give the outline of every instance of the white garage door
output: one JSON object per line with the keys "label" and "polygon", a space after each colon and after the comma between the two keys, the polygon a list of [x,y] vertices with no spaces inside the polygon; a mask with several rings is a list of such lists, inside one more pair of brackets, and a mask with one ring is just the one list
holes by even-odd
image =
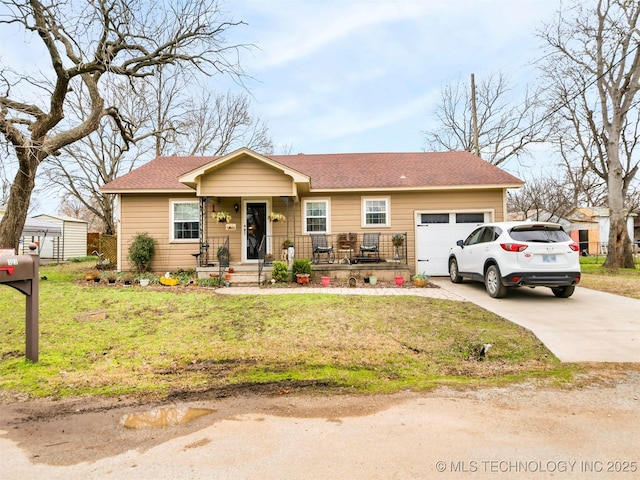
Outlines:
{"label": "white garage door", "polygon": [[459,239],[465,239],[477,226],[490,221],[490,212],[452,212],[450,213],[416,213],[416,224],[417,272],[433,276],[448,276],[448,258],[450,250]]}

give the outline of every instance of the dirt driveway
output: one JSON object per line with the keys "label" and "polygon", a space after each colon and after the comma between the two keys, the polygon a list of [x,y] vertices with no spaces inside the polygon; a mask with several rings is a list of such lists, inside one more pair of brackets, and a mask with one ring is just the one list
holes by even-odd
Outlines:
{"label": "dirt driveway", "polygon": [[609,370],[606,377],[590,378],[581,386],[564,389],[534,387],[529,385],[460,391],[444,388],[428,393],[405,392],[390,396],[352,397],[348,396],[312,397],[286,394],[232,396],[222,399],[200,397],[198,401],[164,406],[208,408],[214,412],[185,425],[162,429],[126,430],[120,420],[127,413],[148,411],[158,405],[142,405],[125,401],[110,403],[98,401],[11,404],[0,406],[0,477],[4,480],[36,478],[59,479],[263,479],[429,479],[543,479],[640,479],[640,370],[629,369]]}

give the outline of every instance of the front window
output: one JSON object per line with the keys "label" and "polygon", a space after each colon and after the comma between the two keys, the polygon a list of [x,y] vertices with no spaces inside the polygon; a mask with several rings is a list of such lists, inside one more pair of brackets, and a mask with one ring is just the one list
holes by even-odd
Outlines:
{"label": "front window", "polygon": [[363,227],[370,227],[389,226],[389,202],[388,198],[365,198],[363,201]]}
{"label": "front window", "polygon": [[317,233],[315,232],[325,233],[329,233],[329,202],[326,200],[306,200],[304,203],[304,223],[305,233]]}
{"label": "front window", "polygon": [[186,240],[199,239],[200,222],[199,217],[200,215],[198,202],[172,202],[172,240]]}

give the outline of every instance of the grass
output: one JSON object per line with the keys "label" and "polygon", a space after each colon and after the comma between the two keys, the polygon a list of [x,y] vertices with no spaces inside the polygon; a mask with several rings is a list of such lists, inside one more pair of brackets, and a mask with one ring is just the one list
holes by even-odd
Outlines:
{"label": "grass", "polygon": [[[0,285],[0,398],[71,397],[83,395],[113,396],[117,395],[164,396],[206,391],[285,391],[368,393],[396,392],[404,389],[423,390],[438,385],[470,386],[497,385],[533,380],[560,383],[572,381],[584,367],[560,363],[533,334],[472,304],[414,297],[343,296],[337,295],[218,295],[213,288],[189,287],[110,287],[83,280],[88,263],[82,262],[40,268],[48,280],[40,281],[40,360],[35,364],[24,359],[24,295]],[[493,344],[487,357],[478,356],[479,348],[486,343]],[[86,314],[94,312],[105,314],[87,318]]]}
{"label": "grass", "polygon": [[620,295],[632,298],[640,299],[640,263],[636,269],[621,269],[611,270],[602,266],[605,260],[604,256],[592,256],[588,257],[581,257],[581,265],[582,275],[580,286],[583,287]]}

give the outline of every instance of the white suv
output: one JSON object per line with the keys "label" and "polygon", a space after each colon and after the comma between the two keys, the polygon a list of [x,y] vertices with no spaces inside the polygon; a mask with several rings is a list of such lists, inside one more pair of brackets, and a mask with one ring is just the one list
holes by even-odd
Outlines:
{"label": "white suv", "polygon": [[561,225],[555,223],[526,221],[528,222],[512,222],[490,223],[479,226],[464,240],[458,240],[456,247],[452,248],[449,258],[449,271],[451,282],[461,283],[464,278],[483,281],[489,295],[494,298],[500,298],[506,295],[508,287],[531,286],[541,286],[550,287],[555,297],[570,298],[581,278],[579,258],[579,247],[564,230]]}

